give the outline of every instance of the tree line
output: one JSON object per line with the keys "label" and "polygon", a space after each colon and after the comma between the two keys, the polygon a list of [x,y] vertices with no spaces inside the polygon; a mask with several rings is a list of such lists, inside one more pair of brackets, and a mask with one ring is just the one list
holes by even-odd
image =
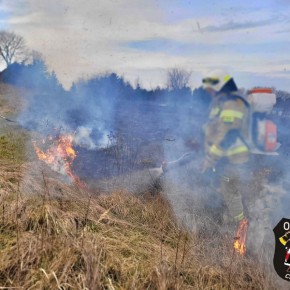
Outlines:
{"label": "tree line", "polygon": [[[38,88],[42,90],[62,92],[63,90],[54,71],[49,72],[43,56],[38,52],[28,49],[24,39],[22,36],[10,31],[0,30],[0,59],[6,68],[0,74],[0,81],[13,84],[18,86],[35,89]],[[94,90],[98,86],[104,86],[108,87],[106,84],[112,82],[115,87],[115,92],[109,92],[115,96],[117,95],[136,96],[142,96],[146,99],[154,100],[158,99],[162,101],[165,98],[169,99],[182,97],[186,101],[194,95],[198,95],[205,99],[204,102],[209,103],[209,98],[199,89],[192,91],[190,88],[190,80],[193,72],[174,67],[167,72],[166,88],[162,88],[158,87],[149,91],[141,88],[138,78],[134,87],[122,78],[113,73],[94,76],[87,80],[81,79],[77,80],[71,87],[71,92],[76,92],[78,88],[84,91],[84,87],[87,87],[87,90]],[[287,91],[275,90],[278,100],[277,105],[280,107],[285,102],[289,103],[290,95]]]}
{"label": "tree line", "polygon": [[[65,114],[67,119],[72,119],[79,125],[86,121],[84,116],[88,118],[101,108],[104,111],[111,109],[113,103],[116,108],[123,108],[125,112],[129,108],[135,111],[136,105],[145,109],[141,112],[146,112],[146,107],[150,104],[158,105],[160,110],[167,111],[169,116],[178,115],[190,116],[188,118],[196,121],[195,123],[201,126],[206,120],[211,98],[205,91],[200,88],[192,90],[190,87],[191,72],[177,68],[173,68],[167,72],[167,80],[166,87],[162,88],[158,87],[147,90],[141,87],[138,79],[134,86],[115,73],[109,73],[93,76],[87,79],[80,79],[74,82],[69,91],[65,91],[59,82],[56,75],[53,71],[49,71],[44,59],[40,53],[28,49],[23,38],[13,32],[4,31],[0,31],[0,58],[6,67],[0,74],[0,82],[10,84],[28,89],[30,96],[22,96],[30,99],[30,110],[33,112],[37,111],[41,112],[40,119],[49,110],[53,108],[58,112],[58,108],[66,108],[68,103],[76,103],[76,108],[69,108]],[[277,103],[273,112],[274,117],[281,119],[284,117],[289,117],[290,99],[290,93],[283,91],[274,89],[277,96]],[[281,136],[289,130],[283,130],[284,126],[281,122],[279,126]],[[89,114],[84,104],[89,104],[92,109]],[[58,113],[52,115],[59,115]]]}

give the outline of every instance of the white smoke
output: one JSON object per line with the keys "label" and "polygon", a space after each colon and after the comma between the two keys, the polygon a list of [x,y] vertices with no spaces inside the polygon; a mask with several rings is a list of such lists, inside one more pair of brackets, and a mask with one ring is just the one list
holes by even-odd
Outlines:
{"label": "white smoke", "polygon": [[75,133],[74,138],[73,140],[76,145],[92,150],[97,148],[96,144],[94,142],[91,137],[92,130],[93,129],[82,126],[78,127]]}
{"label": "white smoke", "polygon": [[92,135],[93,129],[88,127],[83,126],[79,126],[75,132],[73,140],[74,144],[81,147],[85,148],[89,150],[93,150],[103,148],[107,146],[108,146],[109,142],[108,136],[109,134],[110,133],[105,130],[104,130],[100,127],[98,129],[101,136],[98,140],[98,143],[96,144],[92,137]]}

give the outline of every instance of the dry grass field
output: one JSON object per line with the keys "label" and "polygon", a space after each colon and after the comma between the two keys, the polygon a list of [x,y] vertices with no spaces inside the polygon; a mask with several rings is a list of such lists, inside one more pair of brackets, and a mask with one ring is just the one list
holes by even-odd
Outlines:
{"label": "dry grass field", "polygon": [[[92,290],[105,289],[109,290],[126,289],[181,289],[275,289],[275,274],[270,272],[257,260],[250,256],[241,257],[232,250],[232,241],[229,237],[195,233],[184,228],[179,224],[165,195],[161,191],[154,195],[150,192],[138,196],[124,191],[116,191],[106,195],[98,191],[90,192],[69,183],[38,160],[32,150],[26,149],[31,146],[31,134],[13,124],[1,126],[0,137],[0,289],[87,289]],[[0,112],[8,114],[14,108],[7,103],[7,95],[17,98],[17,92],[6,86],[0,90]]]}

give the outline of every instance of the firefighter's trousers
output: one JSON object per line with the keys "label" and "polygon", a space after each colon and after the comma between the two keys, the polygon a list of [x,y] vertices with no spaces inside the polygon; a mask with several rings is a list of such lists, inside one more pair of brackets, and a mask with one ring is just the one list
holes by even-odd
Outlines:
{"label": "firefighter's trousers", "polygon": [[242,199],[246,194],[247,186],[249,182],[249,172],[247,164],[227,164],[222,168],[220,186],[220,190],[223,196],[226,207],[226,211],[224,215],[224,222],[227,223],[238,222],[244,218],[244,208]]}

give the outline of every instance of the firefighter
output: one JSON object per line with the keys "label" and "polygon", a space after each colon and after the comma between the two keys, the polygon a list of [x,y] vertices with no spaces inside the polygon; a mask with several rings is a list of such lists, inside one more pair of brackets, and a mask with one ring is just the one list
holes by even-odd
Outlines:
{"label": "firefighter", "polygon": [[202,167],[202,173],[214,169],[219,177],[219,191],[222,193],[226,207],[224,217],[224,224],[233,225],[240,223],[245,217],[242,197],[246,189],[246,184],[248,181],[250,171],[248,167],[249,155],[249,149],[247,145],[244,141],[244,137],[247,132],[249,116],[249,111],[248,104],[238,94],[238,88],[233,78],[228,74],[220,72],[216,72],[211,74],[203,79],[203,87],[212,97],[212,102],[207,123],[204,125],[205,145],[205,158]]}

